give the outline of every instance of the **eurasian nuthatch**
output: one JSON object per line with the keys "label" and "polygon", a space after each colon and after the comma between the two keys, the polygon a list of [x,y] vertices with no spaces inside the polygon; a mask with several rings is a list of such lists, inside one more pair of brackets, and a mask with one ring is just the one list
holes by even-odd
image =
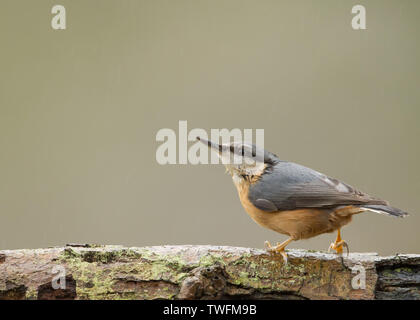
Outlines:
{"label": "eurasian nuthatch", "polygon": [[[343,251],[344,246],[349,251],[345,241],[341,239],[340,229],[351,221],[353,215],[366,211],[370,211],[397,217],[406,217],[407,213],[399,209],[389,206],[388,202],[371,196],[333,178],[301,165],[281,160],[274,154],[247,143],[217,144],[199,137],[197,139],[206,144],[218,153],[232,177],[238,192],[241,203],[246,211],[256,223],[264,227],[289,236],[287,240],[273,248],[268,241],[264,243],[270,252],[281,254],[287,264],[287,255],[284,248],[292,241],[311,238],[315,236],[337,230],[337,239],[329,246],[340,255]],[[241,157],[241,161],[225,161],[232,156]]]}

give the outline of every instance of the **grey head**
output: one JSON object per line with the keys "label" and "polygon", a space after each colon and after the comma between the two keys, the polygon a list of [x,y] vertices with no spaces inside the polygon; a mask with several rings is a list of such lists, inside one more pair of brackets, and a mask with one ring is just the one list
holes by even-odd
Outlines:
{"label": "grey head", "polygon": [[253,144],[245,142],[236,142],[221,144],[219,144],[203,138],[197,137],[197,140],[203,143],[216,152],[229,173],[231,174],[233,178],[238,177],[258,176],[262,175],[265,171],[273,166],[280,161],[277,156]]}

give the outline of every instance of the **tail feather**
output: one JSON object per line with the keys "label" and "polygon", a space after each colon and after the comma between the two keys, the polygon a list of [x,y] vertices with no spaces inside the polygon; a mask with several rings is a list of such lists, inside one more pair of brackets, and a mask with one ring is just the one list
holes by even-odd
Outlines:
{"label": "tail feather", "polygon": [[360,208],[377,213],[389,215],[402,218],[408,216],[408,213],[400,209],[385,205],[364,205]]}

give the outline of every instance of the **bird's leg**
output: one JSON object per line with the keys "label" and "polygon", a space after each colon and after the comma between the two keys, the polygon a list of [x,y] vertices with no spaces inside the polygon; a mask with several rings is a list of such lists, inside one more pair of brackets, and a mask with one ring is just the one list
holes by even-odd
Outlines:
{"label": "bird's leg", "polygon": [[293,241],[293,238],[290,238],[285,241],[279,244],[279,243],[274,247],[272,247],[269,241],[265,241],[265,247],[269,253],[277,253],[281,254],[284,260],[285,264],[287,264],[288,259],[287,255],[285,251],[285,247],[292,241]]}
{"label": "bird's leg", "polygon": [[347,251],[347,256],[349,253],[349,248],[347,244],[343,239],[342,241],[340,229],[338,229],[337,233],[337,237],[334,243],[331,243],[328,250],[329,253],[331,249],[335,250],[337,254],[342,254],[343,252],[343,247],[345,247]]}

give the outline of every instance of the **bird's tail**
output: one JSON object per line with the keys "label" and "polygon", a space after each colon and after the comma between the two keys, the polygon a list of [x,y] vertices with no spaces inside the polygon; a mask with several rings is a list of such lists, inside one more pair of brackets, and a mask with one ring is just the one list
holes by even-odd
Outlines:
{"label": "bird's tail", "polygon": [[360,208],[367,210],[365,211],[370,211],[378,213],[392,216],[402,218],[408,216],[408,213],[397,208],[392,207],[387,205],[364,205],[359,207],[362,207]]}

